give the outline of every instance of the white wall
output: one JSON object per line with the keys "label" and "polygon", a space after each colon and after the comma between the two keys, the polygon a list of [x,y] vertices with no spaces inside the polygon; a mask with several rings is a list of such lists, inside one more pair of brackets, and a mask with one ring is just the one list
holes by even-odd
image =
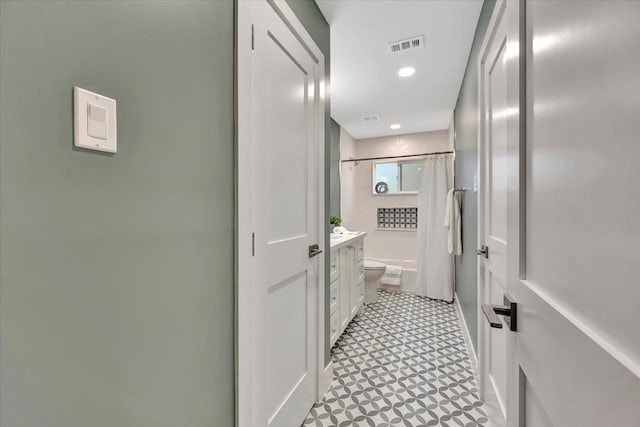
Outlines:
{"label": "white wall", "polygon": [[[354,207],[355,192],[351,190],[355,187],[355,175],[352,171],[351,167],[352,163],[344,163],[340,162],[340,215],[343,219],[343,226],[349,227],[349,225],[345,220],[346,217],[352,217],[354,213]],[[356,141],[344,128],[340,127],[340,160],[356,158]]]}
{"label": "white wall", "polygon": [[356,140],[356,153],[357,157],[373,157],[392,156],[416,154],[430,152],[447,151],[451,149],[449,139],[448,130],[428,132],[421,133],[374,138]]}
{"label": "white wall", "polygon": [[[342,217],[344,226],[351,230],[364,231],[368,233],[365,242],[365,256],[370,258],[416,260],[416,231],[376,230],[377,207],[417,207],[417,195],[372,195],[372,161],[362,161],[357,166],[352,163],[343,163],[341,169]],[[342,128],[341,133],[341,159],[392,156],[447,151],[451,150],[448,130],[359,140],[355,140]]]}

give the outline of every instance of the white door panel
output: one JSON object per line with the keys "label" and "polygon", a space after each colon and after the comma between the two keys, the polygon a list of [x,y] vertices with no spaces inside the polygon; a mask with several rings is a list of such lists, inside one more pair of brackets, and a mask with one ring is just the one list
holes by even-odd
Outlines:
{"label": "white door panel", "polygon": [[270,418],[277,415],[282,406],[286,404],[290,394],[298,392],[298,388],[304,385],[309,369],[307,353],[298,351],[289,351],[287,355],[283,355],[283,349],[294,349],[306,348],[309,338],[307,328],[308,311],[306,304],[291,304],[291,301],[304,301],[308,299],[307,290],[308,284],[305,272],[284,282],[270,288],[267,300],[267,350],[266,354],[267,362],[267,390],[268,406],[273,412],[269,414]]}
{"label": "white door panel", "polygon": [[522,372],[521,375],[520,380],[523,385],[523,392],[526,397],[523,404],[524,411],[523,422],[524,426],[549,427],[554,427],[543,407],[534,389]]}
{"label": "white door panel", "polygon": [[[482,130],[484,136],[480,151],[482,185],[481,192],[482,225],[479,229],[481,245],[488,247],[488,257],[479,259],[481,272],[480,289],[482,304],[502,304],[507,282],[506,256],[507,246],[507,195],[506,191],[507,141],[507,89],[506,70],[507,28],[504,13],[497,22],[496,30],[487,45],[483,65],[480,69],[484,93],[482,109],[484,119]],[[482,341],[481,352],[481,393],[484,399],[496,398],[497,402],[489,402],[490,406],[500,409],[499,413],[493,414],[496,424],[503,424],[506,413],[506,338],[506,329],[490,328],[483,319],[480,324]]]}
{"label": "white door panel", "polygon": [[487,134],[487,148],[488,152],[487,163],[487,195],[489,203],[487,204],[488,228],[487,232],[489,238],[505,245],[507,239],[506,206],[507,197],[506,192],[506,120],[507,114],[506,93],[506,29],[503,24],[500,28],[487,59],[489,63],[486,80],[487,88],[487,97],[486,102],[488,119]]}
{"label": "white door panel", "polygon": [[[637,246],[640,233],[640,171],[636,160],[640,154],[640,1],[612,1],[582,2],[560,1],[551,8],[543,2],[531,2],[528,7],[528,23],[531,33],[528,42],[527,86],[531,93],[527,110],[526,245],[526,276],[623,350],[640,366],[640,334],[636,323],[640,318],[640,286],[629,286],[640,283],[640,253]],[[554,238],[554,249],[549,251],[548,240]]]}
{"label": "white door panel", "polygon": [[[489,365],[487,370],[487,374],[493,388],[493,392],[497,398],[499,406],[504,413],[506,406],[506,339],[507,329],[498,329],[488,328],[489,334]],[[506,290],[505,284],[497,277],[489,272],[489,282],[490,296],[489,300],[491,304],[503,305],[503,296]]]}
{"label": "white door panel", "polygon": [[[521,400],[520,407],[531,405],[538,407],[538,412],[543,414],[557,426],[638,426],[637,407],[640,396],[640,380],[596,342],[562,314],[558,308],[546,301],[547,297],[525,280],[516,295],[519,305],[519,338],[514,349],[516,364],[513,374],[519,386],[526,385],[530,392],[520,396]],[[529,402],[530,397],[536,398],[534,403]]]}
{"label": "white door panel", "polygon": [[305,235],[285,240],[267,243],[268,265],[275,267],[268,269],[264,273],[267,278],[264,284],[270,287],[279,283],[299,273],[307,268],[309,263],[308,252],[308,245],[313,243],[308,235]]}
{"label": "white door panel", "polygon": [[315,117],[314,87],[316,63],[296,38],[268,4],[262,3],[256,8],[264,19],[256,20],[254,33],[255,41],[253,79],[253,86],[256,99],[254,112],[255,134],[254,182],[256,206],[262,206],[255,220],[256,257],[266,260],[256,278],[256,284],[265,286],[264,292],[258,292],[258,301],[264,304],[266,351],[258,356],[264,358],[263,365],[266,375],[264,390],[267,400],[266,413],[269,426],[289,426],[301,423],[315,400],[316,387],[316,369],[314,365],[316,352],[315,306],[318,295],[318,277],[311,268],[318,258],[308,259],[308,246],[319,241],[314,224],[317,220],[314,207],[308,205],[317,200],[314,183],[315,173],[309,154],[315,152]]}
{"label": "white door panel", "polygon": [[[640,286],[640,256],[637,249],[640,232],[640,175],[635,164],[640,155],[640,25],[640,1],[533,1],[519,2],[497,2],[488,32],[499,33],[502,19],[506,25],[505,111],[506,173],[506,213],[507,217],[506,290],[518,304],[517,332],[506,331],[506,405],[508,426],[548,427],[640,426],[636,409],[640,400]],[[491,50],[490,38],[485,40],[480,55]],[[497,128],[486,115],[481,126]],[[480,99],[488,99],[490,93],[485,86]]]}
{"label": "white door panel", "polygon": [[519,330],[514,346],[514,368],[522,372],[517,385],[527,384],[518,408],[536,408],[540,418],[530,418],[531,425],[586,426],[638,426],[637,406],[640,401],[640,286],[640,257],[638,250],[640,198],[626,195],[640,194],[640,174],[632,159],[639,158],[640,111],[640,2],[583,2],[561,1],[550,3],[533,1],[526,4],[526,137],[523,152],[524,172],[513,185],[524,189],[523,194],[513,201],[524,215],[517,232],[524,240],[512,259],[525,259],[512,283],[512,292],[521,305]]}
{"label": "white door panel", "polygon": [[[319,214],[322,208],[319,176],[322,148],[322,103],[320,99],[321,64],[300,33],[301,26],[292,24],[292,12],[281,2],[254,1],[239,3],[241,27],[251,31],[251,40],[239,36],[239,47],[252,50],[239,52],[240,108],[239,121],[247,120],[250,124],[239,128],[240,236],[249,231],[252,243],[250,260],[239,263],[240,367],[239,423],[243,426],[289,427],[301,424],[315,401],[318,391],[318,375],[322,357],[320,349],[320,297],[324,295],[321,284],[321,257],[309,257],[309,246],[320,243],[322,226]],[[247,293],[241,285],[250,281],[252,290]],[[249,357],[241,352],[251,349]],[[243,188],[251,196],[244,198]],[[251,268],[250,275],[243,268]],[[250,399],[250,405],[241,399]],[[249,309],[251,314],[241,315]]]}
{"label": "white door panel", "polygon": [[[276,166],[268,169],[268,175],[257,178],[264,181],[269,192],[269,203],[265,208],[269,210],[269,241],[275,241],[306,235],[308,231],[308,181],[307,173],[308,153],[306,141],[308,136],[307,113],[307,104],[313,101],[313,94],[309,94],[308,72],[293,58],[305,54],[300,46],[293,45],[285,39],[287,34],[281,35],[274,34],[269,30],[264,35],[264,28],[258,38],[258,54],[264,61],[265,68],[256,78],[259,85],[263,85],[266,90],[265,96],[269,106],[261,112],[266,118],[266,134],[271,140],[268,144],[267,157],[259,159]],[[314,63],[304,64],[312,68]]]}

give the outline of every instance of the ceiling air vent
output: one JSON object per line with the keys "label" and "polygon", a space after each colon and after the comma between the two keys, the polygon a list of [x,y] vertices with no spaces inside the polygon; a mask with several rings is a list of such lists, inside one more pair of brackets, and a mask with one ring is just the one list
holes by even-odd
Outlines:
{"label": "ceiling air vent", "polygon": [[369,115],[363,116],[363,120],[368,123],[380,121],[380,116],[377,114],[373,114]]}
{"label": "ceiling air vent", "polygon": [[406,39],[389,43],[389,49],[390,53],[398,53],[418,48],[422,48],[424,45],[424,35],[420,35]]}

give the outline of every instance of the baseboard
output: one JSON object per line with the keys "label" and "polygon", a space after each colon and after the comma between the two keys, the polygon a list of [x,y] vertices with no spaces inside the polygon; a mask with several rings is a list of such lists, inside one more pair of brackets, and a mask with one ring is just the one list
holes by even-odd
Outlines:
{"label": "baseboard", "polygon": [[454,302],[455,308],[461,323],[467,349],[475,376],[476,382],[478,385],[478,362],[477,355],[473,347],[469,332],[462,309],[460,305],[459,300],[457,293],[455,295]]}
{"label": "baseboard", "polygon": [[333,361],[329,361],[329,362],[319,376],[317,401],[321,401],[320,400],[329,388],[333,380],[334,374],[334,365]]}

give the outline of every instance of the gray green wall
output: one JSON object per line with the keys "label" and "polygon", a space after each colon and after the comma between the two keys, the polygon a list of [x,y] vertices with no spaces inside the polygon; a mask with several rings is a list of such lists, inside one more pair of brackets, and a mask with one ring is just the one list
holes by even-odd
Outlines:
{"label": "gray green wall", "polygon": [[[478,69],[477,65],[479,52],[496,0],[485,0],[482,8],[463,80],[456,104],[454,122],[456,158],[455,167],[455,187],[473,188],[474,178],[477,172],[478,92]],[[477,193],[470,191],[465,191],[462,203],[463,255],[456,257],[456,291],[469,331],[473,345],[477,349],[477,257],[475,249],[477,248]]]}
{"label": "gray green wall", "polygon": [[[286,0],[288,4],[309,33],[324,55],[325,63],[325,81],[330,83],[330,29],[328,24],[314,0]],[[329,229],[329,217],[332,211],[331,192],[332,185],[331,168],[331,137],[332,133],[330,113],[330,84],[326,84],[325,101],[325,180],[324,184],[325,190],[325,229]],[[328,250],[324,250],[325,284],[325,363],[329,362],[329,317],[328,313],[329,301],[329,273]],[[330,244],[328,232],[324,237],[324,247],[329,248]]]}
{"label": "gray green wall", "polygon": [[330,168],[329,172],[330,176],[330,215],[335,216],[340,216],[340,125],[331,118],[330,145]]}
{"label": "gray green wall", "polygon": [[[1,329],[0,424],[4,427],[120,427],[232,426],[234,421],[233,258],[233,3],[229,1],[1,1],[0,6],[0,322]],[[72,89],[76,85],[117,99],[119,153],[113,156],[73,149]]]}

